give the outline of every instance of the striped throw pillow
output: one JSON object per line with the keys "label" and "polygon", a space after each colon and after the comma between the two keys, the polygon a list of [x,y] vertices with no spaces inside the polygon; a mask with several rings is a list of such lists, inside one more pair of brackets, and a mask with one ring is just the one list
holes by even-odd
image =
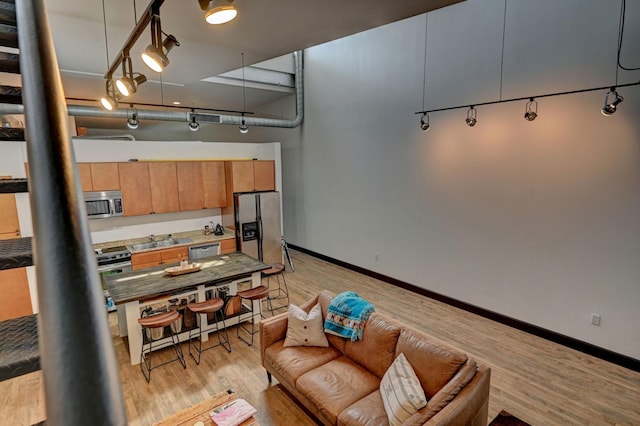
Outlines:
{"label": "striped throw pillow", "polygon": [[412,367],[402,352],[400,353],[386,372],[383,377],[380,384],[380,390],[382,397],[385,411],[389,420],[390,425],[395,426],[400,425],[420,409],[428,403],[423,389]]}

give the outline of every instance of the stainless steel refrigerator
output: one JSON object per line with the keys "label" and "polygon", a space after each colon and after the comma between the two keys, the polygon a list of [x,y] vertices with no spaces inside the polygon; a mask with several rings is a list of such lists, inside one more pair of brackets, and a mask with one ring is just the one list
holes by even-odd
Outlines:
{"label": "stainless steel refrigerator", "polygon": [[234,194],[236,236],[237,250],[243,252],[268,264],[275,263],[282,263],[280,196],[279,192],[245,193]]}

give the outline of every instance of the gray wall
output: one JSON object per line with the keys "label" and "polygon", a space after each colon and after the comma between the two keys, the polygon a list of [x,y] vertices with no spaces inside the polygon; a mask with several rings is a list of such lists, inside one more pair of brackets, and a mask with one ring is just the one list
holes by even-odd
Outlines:
{"label": "gray wall", "polygon": [[[640,87],[619,89],[625,100],[616,115],[606,118],[600,113],[605,91],[539,99],[538,120],[524,121],[525,101],[480,107],[475,128],[465,126],[465,109],[430,114],[432,130],[422,133],[415,111],[421,111],[424,63],[425,15],[305,50],[305,120],[301,129],[280,131],[282,146],[285,236],[291,243],[413,284],[640,360],[640,189]],[[508,0],[497,0],[470,0],[428,15],[426,109],[438,108],[614,84],[620,2],[599,0]],[[640,66],[640,1],[628,1],[623,62],[628,66]],[[640,81],[640,72],[619,72],[619,83]],[[592,312],[603,316],[600,328],[589,324]]]}

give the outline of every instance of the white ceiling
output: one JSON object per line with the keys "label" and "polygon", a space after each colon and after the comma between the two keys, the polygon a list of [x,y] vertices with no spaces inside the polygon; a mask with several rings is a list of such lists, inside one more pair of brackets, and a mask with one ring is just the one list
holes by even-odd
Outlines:
{"label": "white ceiling", "polygon": [[[250,65],[362,31],[440,8],[462,0],[234,0],[239,13],[235,21],[219,26],[206,25],[197,0],[166,0],[160,10],[162,29],[165,33],[174,35],[181,44],[169,53],[170,64],[161,76],[148,69],[139,59],[139,55],[150,42],[150,29],[145,31],[131,50],[134,72],[143,72],[149,81],[141,86],[137,93],[121,102],[145,103],[170,105],[175,101],[181,101],[181,106],[239,111],[243,110],[242,85],[229,85],[201,81],[241,67],[243,52],[245,65]],[[135,27],[134,12],[139,17],[149,4],[150,0],[45,0],[66,97],[96,100],[104,94],[104,75],[108,68],[105,40],[105,20],[110,65]],[[247,112],[289,94],[285,92],[253,88],[247,85],[246,96]],[[109,127],[108,120],[100,119],[84,119],[77,117],[77,125],[89,127]]]}

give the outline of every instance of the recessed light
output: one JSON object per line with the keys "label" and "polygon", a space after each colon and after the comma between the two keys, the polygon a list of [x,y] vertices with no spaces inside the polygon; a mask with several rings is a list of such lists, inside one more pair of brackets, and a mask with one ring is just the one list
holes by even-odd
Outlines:
{"label": "recessed light", "polygon": [[173,105],[179,105],[182,103],[179,101],[173,101]]}

